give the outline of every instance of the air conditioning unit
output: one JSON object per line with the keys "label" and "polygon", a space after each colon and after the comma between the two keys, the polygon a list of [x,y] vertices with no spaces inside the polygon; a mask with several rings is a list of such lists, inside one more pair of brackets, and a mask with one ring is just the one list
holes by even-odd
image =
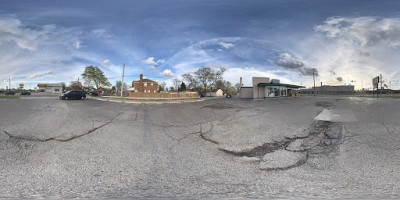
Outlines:
{"label": "air conditioning unit", "polygon": [[278,79],[273,79],[272,78],[271,83],[276,84],[280,84],[280,80]]}

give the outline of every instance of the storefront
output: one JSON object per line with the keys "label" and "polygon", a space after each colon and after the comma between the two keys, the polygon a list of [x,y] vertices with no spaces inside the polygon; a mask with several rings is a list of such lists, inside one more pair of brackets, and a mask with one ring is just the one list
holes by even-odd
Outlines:
{"label": "storefront", "polygon": [[274,83],[270,82],[272,83],[258,83],[258,87],[264,88],[264,98],[284,97],[293,96],[295,95],[295,91],[300,88],[305,88],[302,86],[288,84]]}

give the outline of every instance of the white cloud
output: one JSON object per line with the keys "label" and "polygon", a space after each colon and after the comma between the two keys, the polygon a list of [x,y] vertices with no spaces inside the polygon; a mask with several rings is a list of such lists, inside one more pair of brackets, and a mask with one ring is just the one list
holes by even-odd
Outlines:
{"label": "white cloud", "polygon": [[80,49],[81,45],[82,44],[78,41],[74,42],[73,46],[77,49]]}
{"label": "white cloud", "polygon": [[380,19],[373,17],[345,18],[347,17],[333,17],[335,18],[330,18],[325,21],[325,24],[316,26],[315,30],[325,33],[327,37],[332,38],[336,38],[340,39],[349,43],[357,43],[363,46],[369,46],[386,45],[394,47],[400,45],[400,18],[388,18]]}
{"label": "white cloud", "polygon": [[155,61],[155,58],[154,57],[150,57],[145,60],[142,60],[143,65],[144,64],[151,65],[156,65],[164,63],[165,61],[166,60],[162,59]]}
{"label": "white cloud", "polygon": [[273,70],[262,70],[250,67],[238,68],[234,67],[232,68],[228,68],[226,72],[224,73],[223,77],[224,79],[229,81],[234,85],[240,82],[240,77],[242,77],[244,86],[252,86],[252,77],[268,77],[271,79],[278,79],[282,82],[280,83],[293,84],[299,84],[295,82],[294,82],[289,78],[277,75],[276,74],[277,71]]}
{"label": "white cloud", "polygon": [[166,69],[161,73],[159,74],[170,78],[171,78],[175,76],[172,72],[171,70],[167,69]]}
{"label": "white cloud", "polygon": [[16,43],[20,47],[24,49],[32,50],[36,50],[37,44],[40,40],[46,39],[48,33],[55,29],[55,25],[46,25],[37,30],[32,29],[24,27],[24,26],[19,19],[8,17],[0,18],[0,44],[5,41],[12,41]]}
{"label": "white cloud", "polygon": [[93,35],[97,38],[109,38],[113,37],[113,35],[109,33],[104,29],[95,29],[91,31]]}
{"label": "white cloud", "polygon": [[107,67],[111,66],[111,61],[107,59],[103,61],[102,64],[103,66],[107,66]]}
{"label": "white cloud", "polygon": [[144,64],[151,65],[157,65],[157,62],[154,61],[154,57],[150,57],[145,60],[142,60],[143,65]]}
{"label": "white cloud", "polygon": [[339,83],[337,77],[341,77],[343,81],[352,79],[356,89],[367,88],[372,88],[371,81],[372,77],[382,74],[385,80],[393,79],[400,74],[400,68],[397,67],[400,62],[400,48],[400,18],[387,18],[365,17],[352,18],[346,17],[336,17],[334,18],[329,18],[323,23],[315,27],[315,34],[301,42],[297,42],[296,53],[302,56],[302,60],[306,60],[308,65],[315,66],[318,70],[320,77],[315,81],[334,85]]}
{"label": "white cloud", "polygon": [[29,80],[41,77],[48,75],[53,74],[53,71],[47,71],[45,72],[32,74],[26,77],[28,80]]}
{"label": "white cloud", "polygon": [[226,49],[228,49],[235,46],[233,43],[222,42],[218,43]]}

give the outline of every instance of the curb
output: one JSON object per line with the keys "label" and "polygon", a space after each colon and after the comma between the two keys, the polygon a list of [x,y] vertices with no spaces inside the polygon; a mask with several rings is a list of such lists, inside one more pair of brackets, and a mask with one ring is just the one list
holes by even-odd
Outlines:
{"label": "curb", "polygon": [[95,100],[109,102],[123,103],[130,104],[174,104],[189,103],[193,103],[205,101],[205,99],[201,99],[192,101],[184,101],[186,100],[180,101],[175,101],[157,102],[145,102],[126,100],[119,100],[111,99],[93,98],[89,98]]}

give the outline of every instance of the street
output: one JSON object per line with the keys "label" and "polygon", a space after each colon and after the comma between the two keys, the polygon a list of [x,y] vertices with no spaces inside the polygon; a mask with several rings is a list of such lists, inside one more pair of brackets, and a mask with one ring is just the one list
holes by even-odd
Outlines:
{"label": "street", "polygon": [[182,198],[374,198],[400,198],[400,114],[400,100],[334,96],[328,97],[310,97],[280,98],[260,100],[212,98],[201,102],[183,102],[171,104],[124,103],[101,101],[94,99],[62,101],[55,96],[33,96],[16,99],[0,99],[0,179],[2,183],[0,190],[0,198]]}

